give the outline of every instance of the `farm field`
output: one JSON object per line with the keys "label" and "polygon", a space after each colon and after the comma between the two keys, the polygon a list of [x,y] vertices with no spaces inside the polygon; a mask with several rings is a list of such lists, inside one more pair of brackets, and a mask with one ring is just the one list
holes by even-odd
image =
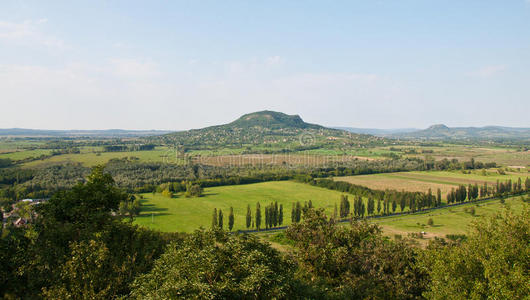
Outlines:
{"label": "farm field", "polygon": [[117,158],[136,157],[145,162],[162,162],[167,161],[168,153],[167,149],[162,148],[149,151],[138,151],[116,152],[103,152],[99,153],[91,152],[76,154],[64,154],[55,156],[41,160],[32,161],[24,164],[23,167],[28,168],[36,167],[53,164],[63,163],[67,162],[80,163],[88,167],[107,163],[109,160]]}
{"label": "farm field", "polygon": [[[96,147],[83,147],[80,154],[64,154],[25,163],[23,167],[29,168],[69,162],[76,163],[80,163],[88,167],[106,163],[110,160],[116,158],[135,157],[144,162],[162,162],[172,164],[180,164],[186,162],[186,159],[191,159],[196,163],[214,166],[243,166],[252,165],[256,166],[267,165],[289,165],[298,166],[302,165],[319,166],[324,166],[333,162],[340,162],[356,160],[375,160],[373,158],[349,155],[340,157],[328,155],[322,155],[307,153],[283,154],[230,154],[229,150],[216,152],[200,151],[193,151],[185,155],[177,154],[174,150],[163,147],[158,147],[154,150],[144,151],[104,152],[100,152],[101,149]],[[29,150],[11,153],[0,154],[0,158],[11,158],[15,160],[31,157],[37,157],[41,154],[49,154],[52,150]]]}
{"label": "farm field", "polygon": [[[425,156],[430,156],[437,160],[440,160],[445,158],[450,159],[456,158],[460,161],[468,161],[473,158],[477,161],[486,163],[489,162],[495,162],[501,166],[517,166],[530,167],[530,151],[520,151],[520,149],[513,148],[491,147],[486,147],[462,145],[442,144],[441,147],[409,147],[417,150],[419,154],[409,154],[405,156],[412,157],[425,158]],[[423,151],[432,151],[432,153],[420,153]]]}
{"label": "farm field", "polygon": [[526,172],[506,172],[506,175],[501,175],[497,173],[496,169],[486,170],[486,175],[482,175],[482,171],[473,171],[469,174],[465,174],[459,171],[428,171],[385,173],[376,174],[340,177],[335,177],[334,180],[348,182],[354,184],[366,186],[376,190],[394,189],[398,190],[427,192],[430,187],[434,194],[439,187],[444,197],[452,189],[461,185],[476,184],[481,185],[487,182],[489,186],[493,186],[497,180],[504,181],[509,180],[516,181],[519,177],[523,182],[530,174]]}
{"label": "farm field", "polygon": [[[443,237],[448,234],[466,234],[469,230],[469,226],[473,221],[485,216],[490,216],[502,211],[507,206],[515,212],[520,212],[523,208],[524,204],[520,196],[509,198],[508,197],[503,205],[498,199],[487,201],[480,203],[471,203],[453,207],[449,207],[415,214],[375,219],[371,221],[383,227],[383,233],[389,236],[399,234],[404,237],[413,232],[417,233],[422,231],[426,232],[425,238],[429,239],[435,236]],[[473,215],[468,211],[473,207],[476,213]],[[434,221],[432,226],[427,225],[430,218]]]}
{"label": "farm field", "polygon": [[283,204],[284,218],[284,224],[289,224],[291,219],[291,210],[293,203],[299,200],[302,204],[310,199],[316,208],[324,208],[328,214],[333,213],[335,204],[339,204],[340,197],[342,193],[291,181],[277,181],[243,185],[215,187],[205,189],[204,196],[187,198],[180,195],[174,198],[170,198],[157,194],[148,193],[143,195],[144,197],[141,215],[136,218],[135,223],[166,232],[173,231],[179,231],[190,232],[201,227],[210,228],[214,208],[223,210],[225,229],[227,228],[229,209],[232,205],[234,209],[235,221],[234,230],[241,229],[246,229],[245,220],[247,205],[250,204],[254,216],[257,201],[261,204],[262,223],[264,223],[264,214],[265,206],[274,201]]}
{"label": "farm field", "polygon": [[42,145],[46,143],[42,141],[32,140],[18,139],[4,138],[0,138],[0,152],[10,152],[33,147],[37,147]]}
{"label": "farm field", "polygon": [[287,154],[252,154],[230,155],[208,156],[197,156],[193,158],[195,162],[207,165],[218,166],[239,166],[252,165],[256,166],[265,165],[272,165],[313,166],[325,166],[335,162],[343,162],[357,160],[374,160],[374,158],[348,155],[346,156],[319,155],[320,154],[301,153]]}
{"label": "farm field", "polygon": [[0,159],[10,159],[13,161],[23,160],[29,158],[36,158],[42,155],[46,155],[50,154],[53,150],[43,149],[38,149],[34,150],[26,150],[7,153],[1,153],[0,155]]}

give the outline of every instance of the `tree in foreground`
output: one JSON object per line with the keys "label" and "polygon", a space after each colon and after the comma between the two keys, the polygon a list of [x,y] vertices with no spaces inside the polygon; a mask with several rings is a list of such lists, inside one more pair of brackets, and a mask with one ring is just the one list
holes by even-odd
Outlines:
{"label": "tree in foreground", "polygon": [[430,299],[526,299],[530,293],[530,275],[528,271],[530,267],[530,211],[528,207],[524,207],[522,214],[516,214],[507,209],[501,214],[474,223],[472,232],[465,241],[460,244],[451,244],[443,246],[432,246],[424,255],[424,267],[429,273],[432,282],[429,286],[429,290],[425,295]]}
{"label": "tree in foreground", "polygon": [[[130,293],[130,285],[136,276],[151,270],[154,261],[164,250],[167,240],[159,233],[131,225],[113,212],[118,212],[119,204],[128,200],[127,195],[115,186],[113,179],[108,173],[104,173],[102,167],[96,167],[85,183],[79,183],[71,189],[59,192],[48,201],[37,206],[37,217],[31,227],[12,229],[8,235],[0,237],[0,259],[2,267],[0,274],[0,297],[27,299],[121,299]],[[11,270],[8,277],[9,284],[3,283],[5,269]]]}
{"label": "tree in foreground", "polygon": [[426,283],[426,274],[415,265],[417,255],[416,250],[403,241],[395,242],[382,237],[380,228],[376,225],[363,221],[352,221],[350,226],[339,226],[332,220],[327,219],[323,210],[317,210],[311,209],[304,216],[304,220],[300,223],[291,225],[286,232],[288,238],[294,241],[302,276],[318,291],[327,291],[325,295],[317,295],[313,298],[360,299],[405,299],[420,298]]}
{"label": "tree in foreground", "polygon": [[251,235],[229,235],[225,233],[218,233],[198,231],[191,235],[179,244],[174,243],[169,245],[166,252],[156,261],[153,269],[148,273],[139,277],[132,286],[132,299],[174,299],[178,298],[209,299],[280,299],[293,297],[292,292],[293,265],[282,259],[278,251]]}

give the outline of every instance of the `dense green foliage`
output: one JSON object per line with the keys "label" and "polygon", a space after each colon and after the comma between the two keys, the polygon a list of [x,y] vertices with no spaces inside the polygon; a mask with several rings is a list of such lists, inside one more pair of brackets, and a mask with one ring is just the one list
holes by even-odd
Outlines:
{"label": "dense green foliage", "polygon": [[47,202],[36,206],[34,221],[25,227],[18,228],[10,226],[4,228],[1,241],[2,264],[0,294],[11,297],[64,299],[79,298],[108,299],[128,294],[129,285],[137,274],[147,272],[151,267],[154,259],[161,254],[168,239],[161,234],[124,223],[120,217],[114,217],[112,213],[117,211],[120,202],[127,200],[127,195],[116,187],[112,178],[100,168],[96,168],[84,183],[77,184],[70,190],[59,192]]}
{"label": "dense green foliage", "polygon": [[13,164],[11,160],[12,159],[0,159],[0,168],[3,168],[11,166]]}
{"label": "dense green foliage", "polygon": [[287,298],[292,291],[291,287],[293,278],[294,266],[282,258],[278,252],[251,235],[230,235],[217,231],[210,232],[198,231],[185,239],[182,243],[169,245],[166,251],[156,262],[152,270],[147,274],[141,276],[134,282],[132,296],[137,299],[168,299],[185,298],[208,299],[258,299]]}
{"label": "dense green foliage", "polygon": [[497,215],[488,219],[479,220],[473,227],[473,232],[462,243],[436,244],[431,246],[424,254],[424,268],[429,274],[431,279],[430,290],[425,294],[429,299],[524,299],[530,295],[530,276],[529,272],[530,268],[530,211],[527,206],[520,215],[507,210],[501,215]]}
{"label": "dense green foliage", "polygon": [[308,280],[312,278],[317,278],[312,282],[320,292],[329,291],[321,297],[360,299],[367,298],[382,299],[403,299],[418,298],[426,287],[426,274],[416,266],[417,254],[415,250],[403,242],[393,242],[382,237],[379,227],[362,222],[353,222],[350,227],[337,226],[332,220],[328,220],[321,210],[309,210],[306,214],[302,223],[292,225],[287,231],[287,236],[295,242],[297,253],[297,257],[304,271],[301,275]]}

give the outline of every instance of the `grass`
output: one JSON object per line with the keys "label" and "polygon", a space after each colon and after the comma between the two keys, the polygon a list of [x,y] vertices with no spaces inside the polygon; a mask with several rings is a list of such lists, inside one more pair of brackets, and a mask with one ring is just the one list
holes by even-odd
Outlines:
{"label": "grass", "polygon": [[174,198],[168,198],[158,194],[143,194],[144,198],[142,212],[134,221],[138,224],[162,231],[169,232],[175,231],[184,232],[190,232],[201,227],[209,228],[211,225],[212,215],[214,208],[223,210],[225,229],[227,228],[229,209],[232,205],[234,209],[235,223],[234,229],[246,229],[245,220],[247,205],[251,206],[253,217],[256,209],[256,203],[260,201],[263,224],[265,206],[274,201],[283,204],[284,218],[284,224],[290,224],[292,204],[298,201],[302,203],[311,199],[314,207],[324,208],[328,214],[333,213],[334,205],[339,203],[341,193],[339,192],[290,181],[281,181],[277,182],[268,182],[244,185],[205,188],[204,196],[188,198],[181,196]]}
{"label": "grass", "polygon": [[[471,203],[455,207],[444,208],[427,212],[386,218],[374,219],[373,222],[382,226],[384,233],[388,235],[399,234],[406,236],[408,233],[424,231],[428,233],[427,237],[438,236],[444,236],[448,234],[464,234],[469,232],[471,222],[478,219],[483,216],[490,216],[498,212],[507,207],[515,211],[521,211],[524,204],[520,196],[511,198],[507,198],[505,204],[500,203],[498,199],[480,203]],[[475,208],[475,216],[468,212],[470,208]],[[430,218],[435,223],[431,226],[427,225]]]}
{"label": "grass", "polygon": [[473,157],[475,161],[486,162],[495,162],[499,165],[504,166],[530,166],[530,153],[527,151],[519,151],[515,148],[472,146],[464,145],[444,144],[439,147],[402,147],[405,148],[415,148],[419,152],[422,150],[433,150],[433,154],[424,154],[408,155],[406,156],[423,158],[428,155],[431,156],[437,160],[445,158],[455,158],[461,161],[468,161]]}
{"label": "grass", "polygon": [[37,149],[35,150],[26,150],[0,154],[0,159],[10,159],[14,161],[23,160],[29,158],[34,158],[39,157],[42,155],[47,155],[51,153],[53,151],[46,149]]}
{"label": "grass", "polygon": [[156,150],[146,151],[111,152],[101,152],[103,153],[88,152],[77,154],[66,154],[54,156],[43,160],[34,161],[24,164],[25,168],[37,167],[50,164],[54,164],[67,162],[80,163],[88,167],[106,163],[110,160],[115,158],[136,157],[145,162],[162,162],[167,161],[168,150],[163,148],[155,149]]}
{"label": "grass", "polygon": [[10,152],[33,147],[37,147],[45,144],[45,142],[36,140],[20,139],[14,138],[0,137],[0,152],[4,152],[5,151]]}

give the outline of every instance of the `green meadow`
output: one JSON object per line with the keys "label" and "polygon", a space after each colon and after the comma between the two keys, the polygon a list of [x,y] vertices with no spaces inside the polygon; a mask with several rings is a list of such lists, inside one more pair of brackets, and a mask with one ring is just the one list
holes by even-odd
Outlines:
{"label": "green meadow", "polygon": [[[528,205],[523,202],[521,196],[514,197],[505,199],[505,204],[498,199],[477,203],[471,203],[453,207],[442,208],[435,210],[407,215],[375,219],[372,221],[383,227],[383,232],[389,235],[396,234],[400,234],[404,236],[411,232],[418,232],[423,231],[427,233],[427,237],[440,236],[444,236],[447,234],[466,234],[469,230],[469,225],[474,221],[486,216],[490,216],[502,211],[505,207],[517,212],[522,210],[524,205]],[[433,219],[433,225],[428,225],[428,219]],[[474,214],[471,213],[471,209],[474,209]]]}
{"label": "green meadow", "polygon": [[262,224],[264,223],[264,207],[271,202],[277,201],[279,205],[283,203],[284,219],[284,224],[289,224],[291,219],[291,210],[293,203],[298,201],[303,202],[310,200],[315,207],[325,209],[327,213],[332,214],[335,204],[339,204],[340,197],[342,193],[291,181],[280,181],[276,182],[268,182],[244,185],[228,186],[206,188],[203,196],[187,198],[181,195],[171,198],[152,193],[142,194],[144,198],[141,215],[135,219],[135,223],[166,232],[176,231],[181,232],[190,232],[201,227],[210,228],[214,208],[222,209],[224,217],[224,228],[227,229],[229,208],[233,206],[235,218],[234,230],[241,229],[246,229],[245,220],[247,205],[251,205],[253,220],[257,202],[261,204]]}
{"label": "green meadow", "polygon": [[49,155],[52,151],[53,150],[43,149],[37,149],[35,150],[26,150],[0,154],[0,159],[10,159],[14,161],[22,160],[30,158],[36,158],[41,156],[42,155]]}
{"label": "green meadow", "polygon": [[137,151],[115,152],[88,152],[77,154],[64,154],[55,156],[41,160],[32,161],[24,164],[23,166],[27,168],[36,167],[51,164],[56,164],[68,162],[75,163],[80,163],[88,167],[107,163],[109,160],[117,158],[134,157],[138,158],[143,162],[164,162],[170,160],[167,156],[173,154],[168,149],[160,147],[154,150],[148,151]]}

